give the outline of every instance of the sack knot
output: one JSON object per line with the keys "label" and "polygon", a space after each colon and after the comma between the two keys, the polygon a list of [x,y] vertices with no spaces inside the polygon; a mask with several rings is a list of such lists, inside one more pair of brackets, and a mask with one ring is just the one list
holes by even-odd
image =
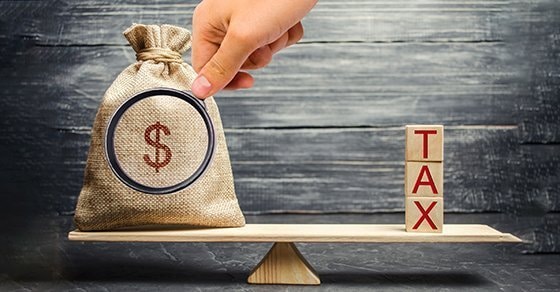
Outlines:
{"label": "sack knot", "polygon": [[176,62],[181,63],[183,62],[182,55],[179,53],[170,49],[164,48],[145,48],[138,52],[136,56],[137,61],[142,61],[153,60],[156,62]]}

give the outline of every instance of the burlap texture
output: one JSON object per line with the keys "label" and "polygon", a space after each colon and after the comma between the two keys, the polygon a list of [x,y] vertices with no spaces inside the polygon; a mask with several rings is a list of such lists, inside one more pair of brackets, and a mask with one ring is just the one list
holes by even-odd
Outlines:
{"label": "burlap texture", "polygon": [[[216,146],[214,156],[206,172],[192,185],[174,193],[163,195],[146,194],[132,189],[119,180],[112,171],[105,156],[104,141],[108,123],[112,115],[123,102],[141,91],[158,87],[166,87],[188,91],[196,75],[191,66],[182,61],[181,56],[190,46],[191,36],[189,30],[169,25],[148,25],[134,24],[123,33],[137,54],[138,61],[125,69],[116,79],[106,92],[95,119],[82,189],[78,201],[74,220],[78,228],[84,231],[103,230],[142,225],[184,225],[214,227],[228,227],[243,226],[245,222],[235,194],[230,161],[218,107],[211,96],[204,101],[215,128]],[[189,155],[206,149],[200,145],[207,145],[206,130],[196,114],[178,101],[158,97],[146,99],[131,108],[123,117],[115,132],[115,149],[124,169],[139,181],[156,186],[176,183],[200,163],[200,155]],[[165,173],[162,180],[146,174],[155,169],[143,169],[142,164],[133,162],[145,153],[155,159],[154,149],[146,146],[142,139],[147,125],[157,120],[172,128],[173,138],[165,137],[172,148],[180,148],[176,138],[180,137],[179,142],[188,138],[195,151],[174,152],[172,161],[157,174]],[[137,133],[130,138],[128,133]]]}

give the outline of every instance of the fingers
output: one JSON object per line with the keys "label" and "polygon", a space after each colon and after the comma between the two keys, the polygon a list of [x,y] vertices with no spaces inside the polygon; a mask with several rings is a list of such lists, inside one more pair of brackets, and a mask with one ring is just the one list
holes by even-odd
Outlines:
{"label": "fingers", "polygon": [[273,52],[272,52],[271,48],[267,45],[264,46],[254,51],[247,59],[242,66],[241,69],[246,70],[252,70],[264,67],[269,64],[272,59]]}
{"label": "fingers", "polygon": [[254,79],[250,74],[246,72],[240,71],[235,76],[230,83],[223,89],[232,90],[245,88],[249,88],[252,87],[254,83]]}
{"label": "fingers", "polygon": [[270,44],[269,44],[272,54],[274,54],[283,49],[287,46],[287,43],[289,39],[289,35],[288,32],[286,32],[276,40]]}
{"label": "fingers", "polygon": [[236,31],[225,32],[215,27],[204,27],[210,25],[206,22],[198,23],[195,12],[193,22],[193,46],[192,63],[195,70],[199,74],[192,85],[192,93],[199,98],[203,99],[214,94],[222,89],[235,89],[252,87],[254,80],[250,74],[238,70],[252,70],[264,67],[270,63],[273,55],[284,48],[294,44],[303,37],[303,27],[300,21],[273,42],[256,49],[260,45],[255,42],[255,37],[249,34],[243,35]]}
{"label": "fingers", "polygon": [[192,52],[192,56],[191,60],[193,67],[196,72],[200,72],[202,68],[211,58],[216,52],[219,48],[219,44],[212,43],[207,40],[203,40],[199,39],[199,34],[193,33]]}
{"label": "fingers", "polygon": [[206,11],[209,10],[204,7],[202,3],[195,8],[192,24],[193,25],[192,44],[192,55],[191,62],[196,72],[200,72],[203,66],[208,62],[218,49],[225,34],[224,30],[213,26],[207,20],[208,16]]}
{"label": "fingers", "polygon": [[[245,61],[258,45],[250,37],[246,37],[230,31],[227,33],[220,46],[215,53],[203,67],[199,70],[199,75],[193,83],[191,90],[195,96],[202,99],[212,95],[225,87],[232,81]],[[240,77],[233,86],[239,82],[243,81],[240,85],[247,85],[246,77]],[[247,76],[243,74],[239,76]]]}
{"label": "fingers", "polygon": [[291,28],[285,33],[276,40],[270,44],[262,47],[253,52],[249,57],[244,63],[241,68],[245,70],[252,70],[262,68],[269,64],[274,54],[283,49],[298,42],[302,38],[303,34],[303,25],[299,22]]}
{"label": "fingers", "polygon": [[288,33],[289,39],[288,39],[286,47],[290,46],[298,42],[303,37],[304,33],[304,31],[303,26],[301,22],[298,22],[298,23],[289,29],[287,33]]}

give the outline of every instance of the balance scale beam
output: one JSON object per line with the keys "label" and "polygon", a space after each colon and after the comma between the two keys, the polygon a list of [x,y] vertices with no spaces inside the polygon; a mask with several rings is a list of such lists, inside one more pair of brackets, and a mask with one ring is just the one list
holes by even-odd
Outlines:
{"label": "balance scale beam", "polygon": [[273,246],[253,270],[248,278],[248,282],[252,284],[283,284],[320,285],[320,280],[316,272],[295,246],[294,242],[330,243],[334,242],[345,243],[518,243],[523,241],[510,233],[502,233],[486,225],[472,224],[445,224],[442,233],[422,233],[406,232],[404,224],[248,224],[243,227],[235,228],[201,228],[187,229],[169,228],[153,230],[143,229],[132,229],[113,231],[97,231],[93,232],[71,231],[68,237],[71,241],[135,242],[274,242]]}

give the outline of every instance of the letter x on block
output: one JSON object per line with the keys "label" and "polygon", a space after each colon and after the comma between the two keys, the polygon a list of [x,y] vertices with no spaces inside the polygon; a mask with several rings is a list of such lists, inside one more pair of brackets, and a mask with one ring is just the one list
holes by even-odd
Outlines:
{"label": "letter x on block", "polygon": [[421,216],[413,227],[413,229],[417,229],[421,225],[424,220],[426,220],[429,225],[432,229],[436,230],[437,228],[435,224],[430,217],[429,214],[433,208],[434,208],[437,203],[437,201],[432,202],[426,210],[423,207],[418,201],[414,201],[415,204],[420,212],[422,213]]}
{"label": "letter x on block", "polygon": [[406,230],[410,232],[432,232],[437,233],[442,232],[443,222],[443,199],[440,197],[406,197]]}

